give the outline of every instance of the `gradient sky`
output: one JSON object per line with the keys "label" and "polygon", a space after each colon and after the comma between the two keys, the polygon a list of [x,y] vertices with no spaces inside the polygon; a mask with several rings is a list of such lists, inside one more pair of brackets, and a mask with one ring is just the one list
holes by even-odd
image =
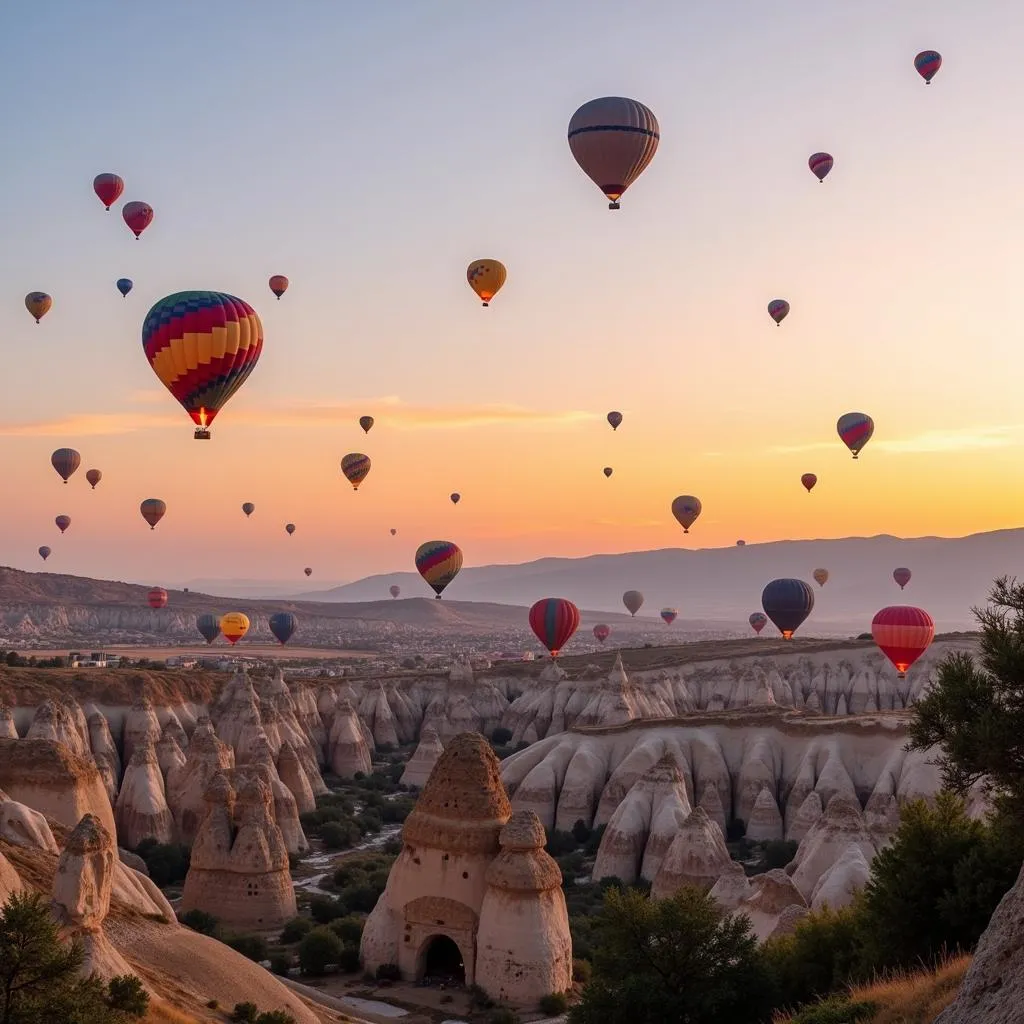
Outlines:
{"label": "gradient sky", "polygon": [[[172,584],[194,576],[296,579],[311,564],[314,585],[409,567],[417,543],[436,536],[458,541],[469,564],[606,551],[854,534],[949,535],[1020,525],[1024,492],[1020,270],[1024,211],[1020,54],[1024,9],[1010,0],[861,0],[857,3],[739,0],[700,4],[582,0],[394,4],[181,0],[173,4],[40,0],[0,8],[0,129],[8,141],[1,166],[0,459],[5,478],[0,563],[39,569],[38,545],[52,546],[48,570]],[[256,305],[267,335],[260,365],[216,422],[211,443],[193,442],[191,421],[153,377],[138,340],[145,311],[164,294],[191,287],[231,291]],[[568,153],[565,125],[579,104],[606,93],[634,96],[655,110],[663,133],[657,156],[614,214]],[[152,203],[156,218],[140,242],[90,192],[93,175],[110,170],[126,178],[125,199]],[[465,264],[481,256],[504,260],[509,282],[485,311],[465,284]],[[876,436],[856,463],[835,436],[835,418],[851,409],[874,415]],[[685,541],[668,508],[677,493],[700,495],[705,513]],[[338,459],[349,450],[369,453],[374,469],[356,495],[339,475]],[[66,488],[49,466],[50,451],[66,444],[82,451],[83,467]],[[38,328],[21,305],[24,293],[38,288],[54,295],[54,308]],[[911,63],[925,47],[943,52],[943,69],[927,89]],[[140,499],[164,497],[170,512],[154,533],[137,514]],[[805,164],[816,149],[835,154],[833,174],[819,186]],[[777,295],[793,303],[789,319],[777,330],[764,308]],[[278,304],[265,285],[270,273],[288,274],[292,288]],[[617,434],[603,420],[611,407],[626,414]],[[121,275],[136,281],[127,301],[113,287]],[[93,493],[83,475],[95,465],[105,477]],[[805,470],[820,476],[812,496],[798,482]],[[355,422],[365,412],[378,418],[368,438]],[[51,521],[60,512],[74,520],[63,538]]]}

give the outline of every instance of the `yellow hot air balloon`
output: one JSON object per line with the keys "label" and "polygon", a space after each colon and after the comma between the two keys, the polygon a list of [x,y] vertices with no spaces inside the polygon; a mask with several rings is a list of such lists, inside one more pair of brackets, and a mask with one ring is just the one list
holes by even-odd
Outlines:
{"label": "yellow hot air balloon", "polygon": [[507,274],[505,266],[497,260],[481,259],[471,263],[467,269],[467,279],[470,286],[481,299],[484,307],[488,306],[490,301],[501,288],[505,282]]}
{"label": "yellow hot air balloon", "polygon": [[52,305],[52,300],[51,296],[44,292],[35,291],[27,294],[25,298],[25,306],[29,313],[34,317],[37,324],[41,321],[41,319],[50,309]]}
{"label": "yellow hot air balloon", "polygon": [[246,635],[251,623],[245,614],[237,612],[232,612],[223,616],[220,621],[220,628],[222,633],[231,645],[235,644]]}
{"label": "yellow hot air balloon", "polygon": [[829,579],[829,571],[824,568],[818,568],[813,571],[813,578],[822,588]]}

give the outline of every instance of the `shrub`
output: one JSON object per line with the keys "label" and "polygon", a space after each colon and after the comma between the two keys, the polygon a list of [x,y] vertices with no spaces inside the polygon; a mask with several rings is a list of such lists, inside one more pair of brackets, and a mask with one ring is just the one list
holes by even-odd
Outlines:
{"label": "shrub", "polygon": [[494,729],[491,734],[491,740],[494,745],[499,746],[503,746],[509,743],[512,739],[513,735],[512,730],[499,726]]}
{"label": "shrub", "polygon": [[292,957],[285,953],[274,953],[270,959],[270,964],[271,970],[274,974],[285,977],[289,975],[290,969],[292,965]]}
{"label": "shrub", "polygon": [[197,908],[185,912],[178,917],[179,922],[189,928],[202,934],[211,936],[215,935],[219,925],[218,919],[205,911]]}
{"label": "shrub", "polygon": [[258,1013],[258,1008],[256,1004],[248,1001],[235,1004],[231,1020],[243,1024],[254,1024]]}
{"label": "shrub", "polygon": [[141,1018],[145,1016],[148,1011],[150,997],[139,978],[133,975],[122,975],[112,978],[108,984],[108,992],[107,1001],[111,1009],[121,1012],[131,1017]]}
{"label": "shrub", "polygon": [[746,829],[746,823],[740,819],[734,818],[727,823],[726,832],[726,838],[727,842],[738,842],[745,837]]}
{"label": "shrub", "polygon": [[325,927],[318,927],[309,932],[300,942],[298,953],[300,970],[303,975],[322,976],[328,972],[328,968],[339,963],[344,951],[343,942],[331,931]]}
{"label": "shrub", "polygon": [[190,864],[190,847],[178,844],[159,844],[155,838],[149,837],[140,842],[135,851],[145,862],[150,877],[157,886],[162,888],[182,882],[187,874]]}
{"label": "shrub", "polygon": [[339,970],[345,973],[354,973],[360,970],[361,964],[360,955],[358,946],[346,945],[341,955],[339,962]]}
{"label": "shrub", "polygon": [[365,884],[346,887],[339,894],[339,902],[343,909],[341,913],[350,912],[357,912],[368,913],[372,911],[383,889],[383,884],[379,887],[367,881]]}
{"label": "shrub", "polygon": [[539,1003],[539,1007],[541,1011],[550,1016],[554,1016],[559,1015],[565,1012],[568,1006],[568,999],[565,993],[551,993],[542,997]]}
{"label": "shrub", "polygon": [[358,842],[362,834],[356,822],[350,820],[345,822],[331,821],[324,824],[319,831],[319,835],[327,850],[338,850],[349,849]]}
{"label": "shrub", "polygon": [[364,923],[361,919],[348,914],[348,916],[333,920],[330,924],[330,929],[347,945],[358,945],[361,939]]}
{"label": "shrub", "polygon": [[318,924],[328,924],[335,919],[344,916],[346,912],[344,904],[338,899],[325,896],[317,895],[310,900],[309,909],[313,920]]}
{"label": "shrub", "polygon": [[374,976],[377,981],[397,981],[401,980],[401,973],[397,964],[390,963],[378,965]]}
{"label": "shrub", "polygon": [[591,836],[591,830],[582,819],[578,819],[574,824],[571,833],[578,845],[584,845]]}
{"label": "shrub", "polygon": [[578,845],[577,841],[571,832],[564,832],[552,830],[547,833],[546,851],[553,857],[557,857],[574,852]]}
{"label": "shrub", "polygon": [[519,1018],[517,1014],[512,1010],[506,1007],[500,1007],[491,1011],[487,1018],[488,1024],[518,1024]]}
{"label": "shrub", "polygon": [[268,945],[265,939],[257,934],[242,934],[227,935],[222,941],[233,949],[252,961],[260,963],[268,959],[269,954]]}
{"label": "shrub", "polygon": [[572,973],[573,981],[585,985],[590,981],[592,974],[592,968],[590,962],[585,959],[577,958],[573,960],[572,969]]}
{"label": "shrub", "polygon": [[858,1022],[871,1020],[878,1007],[875,1003],[866,1001],[851,1002],[849,998],[841,996],[835,996],[803,1010],[790,1020],[789,1024],[854,1024]]}
{"label": "shrub", "polygon": [[305,917],[298,916],[289,920],[282,929],[279,940],[282,944],[291,944],[300,941],[314,926],[313,921]]}
{"label": "shrub", "polygon": [[295,1019],[289,1014],[281,1010],[273,1010],[260,1013],[256,1019],[255,1024],[295,1024]]}

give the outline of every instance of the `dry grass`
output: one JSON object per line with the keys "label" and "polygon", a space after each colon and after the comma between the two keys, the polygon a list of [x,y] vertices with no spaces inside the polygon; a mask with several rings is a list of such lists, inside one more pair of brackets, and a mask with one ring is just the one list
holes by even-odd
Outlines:
{"label": "dry grass", "polygon": [[145,1024],[199,1024],[198,1019],[173,1008],[165,1004],[151,1005],[145,1020]]}

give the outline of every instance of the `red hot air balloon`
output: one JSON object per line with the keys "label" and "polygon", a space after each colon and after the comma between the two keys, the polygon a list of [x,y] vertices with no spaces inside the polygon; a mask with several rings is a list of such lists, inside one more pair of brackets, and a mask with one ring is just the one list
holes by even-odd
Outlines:
{"label": "red hot air balloon", "polygon": [[134,201],[126,204],[123,209],[122,216],[125,223],[132,230],[137,241],[141,234],[153,220],[154,212],[151,206],[143,202]]}
{"label": "red hot air balloon", "polygon": [[942,57],[937,51],[931,50],[926,50],[917,54],[914,60],[915,69],[924,80],[926,84],[930,85],[932,79],[939,70],[942,63]]}
{"label": "red hot air balloon", "polygon": [[529,623],[534,633],[553,658],[557,658],[561,650],[578,628],[580,621],[580,613],[578,607],[572,602],[562,598],[548,598],[537,601],[531,608],[529,614]]}
{"label": "red hot air balloon", "polygon": [[108,211],[121,195],[124,189],[124,180],[119,176],[112,173],[101,173],[94,178],[93,185],[93,190]]}
{"label": "red hot air balloon", "polygon": [[160,609],[165,607],[168,602],[168,592],[164,589],[160,587],[154,587],[147,593],[147,601],[151,609]]}
{"label": "red hot air balloon", "polygon": [[768,618],[763,612],[755,612],[750,615],[748,620],[755,633],[760,634],[760,633],[768,622]]}
{"label": "red hot air balloon", "polygon": [[895,581],[900,587],[902,591],[905,587],[908,582],[909,583],[912,577],[912,571],[904,567],[899,567],[894,570],[892,575]]}
{"label": "red hot air balloon", "polygon": [[92,489],[96,489],[95,488],[102,478],[102,474],[100,470],[96,469],[89,469],[86,474],[86,478]]}
{"label": "red hot air balloon", "polygon": [[808,164],[812,172],[818,179],[820,184],[833,168],[834,160],[830,154],[824,152],[819,152],[812,155],[808,160]]}
{"label": "red hot air balloon", "polygon": [[804,473],[801,477],[801,482],[808,492],[809,492],[813,489],[817,482],[817,478],[815,474],[811,473]]}
{"label": "red hot air balloon", "polygon": [[159,499],[149,498],[141,502],[140,507],[141,514],[152,530],[164,516],[167,508],[166,503]]}
{"label": "red hot air balloon", "polygon": [[909,606],[889,606],[878,611],[872,621],[872,636],[877,645],[895,667],[900,678],[904,677],[908,669],[924,652],[933,640],[935,632],[934,622],[928,613],[922,609]]}
{"label": "red hot air balloon", "polygon": [[269,288],[279,301],[289,286],[289,281],[287,277],[283,275],[274,275],[269,278]]}
{"label": "red hot air balloon", "polygon": [[609,626],[605,624],[596,624],[593,629],[593,634],[598,641],[603,644],[611,634],[611,630]]}
{"label": "red hot air balloon", "polygon": [[58,515],[55,519],[55,523],[62,535],[70,525],[71,521],[70,517],[66,515]]}

